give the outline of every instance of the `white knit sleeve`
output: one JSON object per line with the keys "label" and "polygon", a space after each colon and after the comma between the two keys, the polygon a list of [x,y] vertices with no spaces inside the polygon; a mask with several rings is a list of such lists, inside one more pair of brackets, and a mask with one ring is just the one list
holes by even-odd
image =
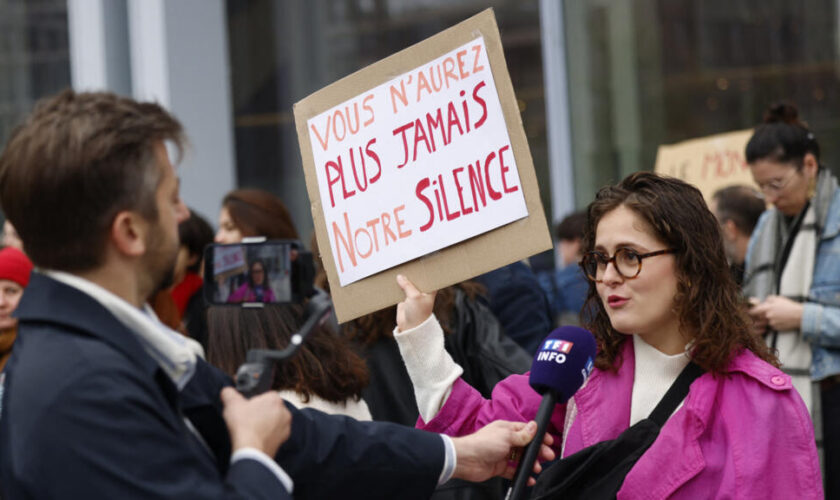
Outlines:
{"label": "white knit sleeve", "polygon": [[395,327],[394,336],[413,385],[417,405],[422,419],[427,422],[435,416],[446,401],[454,383],[463,374],[463,369],[456,363],[445,349],[443,331],[434,315],[430,315],[428,319],[413,329],[400,332]]}

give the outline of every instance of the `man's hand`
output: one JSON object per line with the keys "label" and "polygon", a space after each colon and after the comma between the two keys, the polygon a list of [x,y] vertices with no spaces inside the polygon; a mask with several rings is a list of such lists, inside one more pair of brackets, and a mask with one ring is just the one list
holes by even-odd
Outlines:
{"label": "man's hand", "polygon": [[404,275],[397,275],[397,282],[406,295],[406,299],[398,304],[397,309],[397,324],[399,331],[406,331],[418,326],[426,320],[432,314],[436,292],[426,293],[421,292]]}
{"label": "man's hand", "polygon": [[759,321],[763,318],[766,325],[777,331],[787,331],[800,329],[804,308],[803,304],[794,301],[785,297],[774,295],[770,295],[763,302],[751,308],[749,311],[750,316]]}
{"label": "man's hand", "polygon": [[[456,452],[456,467],[453,477],[475,482],[480,482],[499,475],[510,480],[515,472],[517,463],[511,460],[511,456],[521,457],[523,447],[533,439],[537,426],[535,422],[513,422],[499,420],[491,423],[471,435],[452,439]],[[540,462],[554,459],[555,455],[550,446],[554,441],[547,432],[532,471],[538,474],[541,470]],[[535,479],[529,478],[529,485],[535,484]]]}
{"label": "man's hand", "polygon": [[247,399],[234,389],[226,386],[221,393],[221,399],[224,406],[223,416],[229,430],[233,451],[246,447],[255,448],[263,452],[270,457],[274,457],[279,447],[288,439],[291,429],[291,414],[286,407],[281,397],[274,391],[267,392],[251,399]]}

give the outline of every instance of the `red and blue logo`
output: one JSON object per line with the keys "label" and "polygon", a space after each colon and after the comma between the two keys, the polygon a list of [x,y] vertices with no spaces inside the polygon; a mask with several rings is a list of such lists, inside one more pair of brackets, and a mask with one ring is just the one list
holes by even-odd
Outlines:
{"label": "red and blue logo", "polygon": [[545,341],[543,345],[541,350],[546,351],[550,351],[561,352],[567,354],[570,352],[573,346],[573,343],[568,341],[557,339],[551,339]]}

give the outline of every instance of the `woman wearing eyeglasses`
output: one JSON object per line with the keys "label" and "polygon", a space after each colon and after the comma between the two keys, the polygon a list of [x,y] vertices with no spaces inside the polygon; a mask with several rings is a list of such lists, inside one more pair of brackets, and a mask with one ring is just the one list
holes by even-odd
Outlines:
{"label": "woman wearing eyeglasses", "polygon": [[746,157],[754,179],[773,207],[762,215],[752,235],[746,258],[744,292],[753,305],[750,310],[754,333],[763,335],[768,344],[777,351],[783,370],[791,376],[794,384],[811,412],[818,438],[822,429],[826,494],[827,498],[840,498],[840,236],[840,196],[837,179],[819,163],[820,147],[813,134],[799,118],[795,107],[779,103],[768,110],[763,124],[757,127],[746,148]]}
{"label": "woman wearing eyeglasses", "polygon": [[[700,367],[684,399],[679,399],[649,446],[629,461],[629,471],[601,470],[602,462],[579,463],[564,459],[551,467],[574,469],[560,476],[586,475],[612,478],[600,491],[615,498],[823,498],[812,426],[804,404],[764,342],[750,333],[735,284],[728,269],[717,222],[697,189],[676,179],[640,172],[601,190],[589,207],[584,244],[587,251],[582,264],[591,284],[582,318],[595,336],[598,347],[595,368],[585,385],[565,404],[556,406],[548,427],[561,457],[582,456],[609,442],[622,441],[648,417],[680,374],[690,367]],[[399,278],[407,299],[399,305],[396,336],[414,386],[421,417],[417,426],[433,431],[462,436],[495,419],[530,420],[535,416],[542,398],[528,386],[528,375],[508,377],[497,385],[487,401],[459,378],[460,370],[440,347],[440,329],[430,313],[435,294],[419,292],[408,280]]]}
{"label": "woman wearing eyeglasses", "polygon": [[277,302],[276,298],[270,285],[266,271],[265,263],[259,259],[255,259],[250,265],[249,271],[245,282],[233,293],[228,298],[227,302],[231,303],[252,302],[273,303]]}

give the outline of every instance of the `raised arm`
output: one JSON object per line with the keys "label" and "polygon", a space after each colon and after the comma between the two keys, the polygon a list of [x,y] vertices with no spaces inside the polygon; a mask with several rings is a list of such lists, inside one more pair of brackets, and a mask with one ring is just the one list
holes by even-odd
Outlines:
{"label": "raised arm", "polygon": [[[540,396],[529,387],[527,375],[512,375],[496,385],[489,400],[482,397],[478,391],[471,387],[460,378],[462,371],[444,349],[443,332],[432,312],[434,293],[422,293],[405,277],[400,276],[397,281],[406,293],[406,300],[398,305],[397,328],[394,335],[413,385],[420,413],[419,428],[456,436],[469,434],[496,420],[526,422],[533,419],[540,404]],[[549,429],[556,441],[563,424],[565,409],[561,405],[552,417],[552,424]]]}

